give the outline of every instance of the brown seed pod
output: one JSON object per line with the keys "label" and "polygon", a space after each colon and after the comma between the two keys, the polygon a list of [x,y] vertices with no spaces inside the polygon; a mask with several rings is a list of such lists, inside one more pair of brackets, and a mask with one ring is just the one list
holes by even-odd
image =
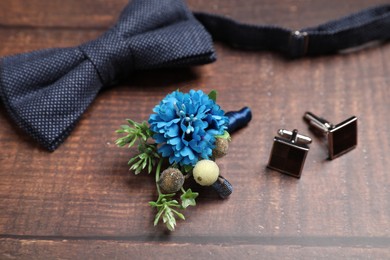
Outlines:
{"label": "brown seed pod", "polygon": [[226,155],[227,155],[228,151],[229,143],[228,139],[224,138],[216,138],[215,147],[213,151],[213,157],[216,158],[220,158]]}
{"label": "brown seed pod", "polygon": [[160,178],[158,182],[159,187],[165,192],[168,193],[174,193],[180,190],[184,183],[184,177],[180,170],[175,168],[168,168],[162,172],[160,176]]}

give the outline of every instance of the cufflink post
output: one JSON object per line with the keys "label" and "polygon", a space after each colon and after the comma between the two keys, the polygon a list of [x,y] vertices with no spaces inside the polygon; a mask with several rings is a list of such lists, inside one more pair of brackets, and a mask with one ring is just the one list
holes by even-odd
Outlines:
{"label": "cufflink post", "polygon": [[334,126],[331,124],[326,120],[317,116],[310,112],[306,112],[304,115],[304,119],[308,122],[310,126],[323,133],[324,134],[325,134]]}
{"label": "cufflink post", "polygon": [[267,167],[285,174],[287,174],[300,179],[301,174],[307,154],[309,150],[308,144],[312,142],[311,138],[304,135],[299,134],[297,129],[290,131],[283,129],[279,129],[278,133],[281,137],[274,136],[274,141],[269,160]]}
{"label": "cufflink post", "polygon": [[306,112],[303,118],[308,122],[310,127],[321,133],[323,135],[327,136],[328,140],[328,144],[329,158],[331,160],[340,156],[348,152],[353,149],[357,146],[357,117],[353,116],[336,125],[331,124],[326,120],[317,116],[310,112]]}
{"label": "cufflink post", "polygon": [[290,138],[291,142],[296,143],[310,144],[312,141],[313,140],[309,137],[299,134],[298,135],[298,130],[294,129],[293,131],[289,131],[284,129],[279,129],[278,132],[279,136],[283,137],[287,137]]}

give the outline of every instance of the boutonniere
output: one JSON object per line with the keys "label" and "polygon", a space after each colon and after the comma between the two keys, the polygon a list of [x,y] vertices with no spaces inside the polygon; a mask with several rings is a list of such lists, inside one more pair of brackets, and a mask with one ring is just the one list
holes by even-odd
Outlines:
{"label": "boutonniere", "polygon": [[149,202],[150,206],[157,210],[154,222],[156,226],[161,220],[170,231],[174,230],[177,218],[185,219],[182,211],[188,207],[196,205],[196,199],[200,194],[189,188],[185,189],[183,185],[187,179],[192,178],[199,184],[203,186],[210,186],[218,193],[221,198],[227,198],[233,191],[232,185],[221,175],[215,160],[227,154],[231,133],[244,126],[251,120],[251,110],[246,107],[239,111],[225,113],[216,102],[217,92],[212,90],[208,95],[200,90],[191,90],[187,93],[176,91],[169,94],[155,107],[147,122],[139,123],[129,119],[127,125],[123,125],[115,132],[125,135],[116,140],[116,144],[120,147],[135,147],[139,152],[128,161],[131,171],[138,175],[142,171],[155,174],[156,187],[158,196],[156,201]]}

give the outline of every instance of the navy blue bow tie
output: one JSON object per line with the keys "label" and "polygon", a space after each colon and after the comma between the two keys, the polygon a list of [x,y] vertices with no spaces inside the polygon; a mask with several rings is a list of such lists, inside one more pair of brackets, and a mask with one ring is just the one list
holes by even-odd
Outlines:
{"label": "navy blue bow tie", "polygon": [[208,63],[215,60],[211,37],[188,10],[182,1],[174,0],[135,0],[124,9],[117,24],[98,39],[74,48],[49,49],[8,57],[1,60],[0,75],[0,95],[12,119],[23,129],[46,148],[50,150],[56,149],[70,133],[80,117],[95,97],[102,87],[113,84],[132,70],[193,65]]}
{"label": "navy blue bow tie", "polygon": [[133,0],[123,11],[117,24],[98,39],[74,48],[47,49],[3,58],[0,62],[0,96],[11,118],[24,130],[46,148],[50,150],[56,149],[70,133],[79,119],[102,87],[115,84],[133,70],[139,70],[168,67],[179,67],[197,65],[213,62],[215,58],[211,36],[241,49],[270,50],[278,51],[293,57],[331,53],[344,48],[351,47],[373,40],[384,40],[390,38],[390,6],[376,7],[321,26],[300,31],[296,31],[270,26],[254,26],[237,23],[227,18],[203,13],[192,14],[181,0]]}

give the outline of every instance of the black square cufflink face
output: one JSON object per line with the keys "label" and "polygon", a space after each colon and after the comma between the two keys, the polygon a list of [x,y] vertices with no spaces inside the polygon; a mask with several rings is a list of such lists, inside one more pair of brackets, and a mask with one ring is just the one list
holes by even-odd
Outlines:
{"label": "black square cufflink face", "polygon": [[330,129],[328,135],[329,157],[331,160],[346,153],[353,149],[357,146],[357,117],[352,117],[348,119]]}
{"label": "black square cufflink face", "polygon": [[310,138],[297,133],[297,129],[291,132],[286,130],[279,130],[279,135],[283,136],[287,136],[290,138],[288,139],[278,137],[274,137],[274,141],[269,160],[267,167],[285,174],[287,174],[297,178],[300,178],[309,149],[307,144],[311,142]]}
{"label": "black square cufflink face", "polygon": [[348,152],[353,149],[357,146],[358,133],[357,122],[357,118],[354,116],[334,126],[324,119],[320,118],[309,112],[304,114],[304,119],[308,121],[311,127],[312,127],[323,134],[327,135],[328,139],[328,143],[329,159],[333,159],[338,157]]}

